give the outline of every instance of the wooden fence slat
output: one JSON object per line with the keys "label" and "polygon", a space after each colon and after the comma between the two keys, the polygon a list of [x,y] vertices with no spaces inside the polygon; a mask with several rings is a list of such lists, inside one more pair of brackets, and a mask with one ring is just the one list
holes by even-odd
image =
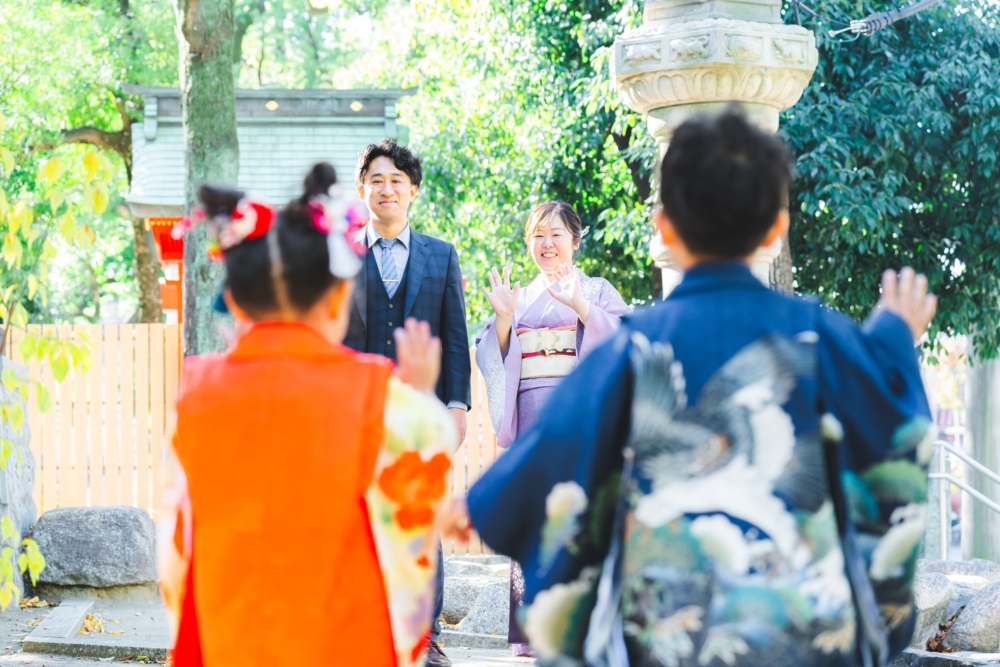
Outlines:
{"label": "wooden fence slat", "polygon": [[155,512],[161,501],[163,480],[162,469],[165,421],[165,381],[164,377],[165,373],[164,345],[165,341],[164,325],[156,324],[150,324],[150,397],[152,422],[150,455],[152,470],[152,507]]}
{"label": "wooden fence slat", "polygon": [[[56,481],[57,438],[58,434],[56,409],[51,409],[44,414],[42,421],[42,441],[40,463],[40,474],[38,478],[41,484],[42,505],[39,511],[46,511],[60,506],[60,500],[58,496]],[[57,388],[52,374],[50,365],[46,363],[42,376],[42,383],[54,400],[57,395]],[[41,335],[48,338],[57,338],[57,327],[53,325],[43,325],[41,329]]]}
{"label": "wooden fence slat", "polygon": [[120,361],[120,408],[122,497],[121,504],[138,507],[135,485],[135,459],[133,430],[134,426],[133,406],[135,385],[134,360],[135,345],[134,341],[137,327],[129,325],[121,325],[119,329],[120,335],[119,341]]}
{"label": "wooden fence slat", "polygon": [[119,329],[118,325],[104,325],[104,332],[104,409],[103,413],[104,431],[105,475],[105,504],[116,505],[121,503],[120,464],[119,442],[118,431],[120,422],[118,388],[119,382],[118,378],[119,370],[118,339]]}
{"label": "wooden fence slat", "polygon": [[[81,369],[74,369],[71,376],[73,387],[73,432],[72,436],[73,456],[73,499],[66,498],[66,505],[71,503],[76,506],[88,506],[90,455],[90,449],[88,433],[88,423],[89,405],[88,398],[89,374]],[[79,336],[80,332],[89,333],[89,328],[78,326],[73,329],[76,343],[87,345]],[[88,345],[95,364],[99,351],[96,342],[93,346]]]}
{"label": "wooden fence slat", "polygon": [[[57,411],[58,424],[56,477],[57,491],[60,506],[69,506],[73,501],[74,496],[73,485],[73,441],[72,434],[73,400],[72,373],[68,373],[65,379],[61,382],[56,384],[56,393],[52,395],[53,403],[53,409]],[[58,334],[60,341],[68,341],[73,339],[72,325],[58,325]]]}
{"label": "wooden fence slat", "polygon": [[[171,445],[168,439],[172,436],[175,416],[174,412],[181,365],[180,344],[180,326],[175,324],[165,326],[165,352],[164,413],[165,417],[164,438],[164,447],[157,461],[157,465],[160,477],[160,488],[162,492],[166,479],[166,453]],[[154,510],[158,507],[161,501],[161,496],[157,495]]]}
{"label": "wooden fence slat", "polygon": [[89,457],[89,504],[94,506],[107,504],[104,488],[105,484],[104,469],[105,461],[102,412],[103,408],[103,376],[105,355],[103,326],[92,325],[87,328],[94,342],[94,361],[89,374],[89,411],[88,409],[90,438]]}
{"label": "wooden fence slat", "polygon": [[149,366],[150,362],[149,341],[149,327],[136,327],[135,397],[136,447],[136,486],[138,507],[148,510],[152,510],[151,499],[150,438],[150,393]]}

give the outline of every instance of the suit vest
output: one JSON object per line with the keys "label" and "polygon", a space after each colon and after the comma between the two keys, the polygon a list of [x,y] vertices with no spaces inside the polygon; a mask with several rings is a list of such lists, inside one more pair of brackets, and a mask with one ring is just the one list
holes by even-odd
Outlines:
{"label": "suit vest", "polygon": [[375,258],[373,245],[368,251],[367,272],[367,318],[365,352],[381,355],[396,361],[396,346],[393,336],[394,329],[403,326],[408,274],[410,262],[408,261],[400,279],[399,287],[390,300]]}

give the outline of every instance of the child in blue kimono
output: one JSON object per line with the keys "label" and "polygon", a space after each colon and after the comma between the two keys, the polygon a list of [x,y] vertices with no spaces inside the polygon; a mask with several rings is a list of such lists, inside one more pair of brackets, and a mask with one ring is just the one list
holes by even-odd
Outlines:
{"label": "child in blue kimono", "polygon": [[664,302],[626,319],[620,331],[595,351],[552,393],[538,421],[475,485],[450,524],[454,535],[474,527],[489,546],[521,563],[525,580],[523,627],[540,658],[550,664],[653,667],[844,666],[883,664],[908,644],[914,623],[911,586],[925,515],[928,464],[934,437],[915,347],[937,309],[926,280],[908,268],[884,273],[880,303],[862,327],[813,301],[771,291],[750,273],[750,257],[787,230],[791,158],[783,143],[732,111],[689,121],[677,129],[660,167],[660,203],[655,225],[685,277]]}

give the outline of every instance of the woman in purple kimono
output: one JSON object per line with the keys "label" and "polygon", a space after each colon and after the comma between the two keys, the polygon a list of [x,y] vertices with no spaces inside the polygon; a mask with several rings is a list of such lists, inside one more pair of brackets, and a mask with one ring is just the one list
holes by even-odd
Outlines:
{"label": "woman in purple kimono", "polygon": [[[519,281],[511,287],[509,269],[505,268],[502,275],[494,268],[489,275],[491,290],[484,289],[496,313],[476,340],[476,362],[486,382],[490,415],[501,447],[509,447],[518,436],[534,424],[547,395],[587,354],[618,328],[621,316],[630,310],[616,289],[604,278],[589,278],[573,265],[573,254],[579,247],[582,234],[580,218],[569,204],[557,201],[540,204],[530,213],[525,229],[525,241],[540,273],[522,292]],[[516,655],[529,655],[531,651],[515,617],[523,592],[523,579],[519,566],[511,561],[510,619],[508,639]]]}

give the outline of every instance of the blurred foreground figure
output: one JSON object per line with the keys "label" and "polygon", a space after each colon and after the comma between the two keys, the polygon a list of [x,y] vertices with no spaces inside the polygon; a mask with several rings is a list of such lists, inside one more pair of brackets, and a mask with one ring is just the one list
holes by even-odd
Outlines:
{"label": "blurred foreground figure", "polygon": [[469,492],[467,516],[458,508],[446,523],[450,534],[462,534],[470,523],[490,546],[522,563],[526,586],[522,624],[535,651],[551,664],[659,667],[848,667],[883,664],[908,644],[914,621],[911,586],[925,512],[926,470],[934,438],[914,347],[937,307],[924,279],[909,269],[884,274],[880,305],[862,328],[811,300],[790,297],[766,288],[747,266],[755,251],[788,229],[787,197],[791,160],[782,142],[731,112],[690,121],[677,129],[661,166],[658,229],[685,278],[663,303],[625,320],[619,332],[585,359],[544,405],[538,425],[521,437]]}
{"label": "blurred foreground figure", "polygon": [[186,359],[177,404],[176,429],[172,444],[176,470],[167,494],[159,538],[162,592],[177,624],[175,666],[336,664],[337,654],[364,637],[367,666],[398,667],[422,664],[429,634],[438,551],[434,525],[457,437],[453,421],[434,394],[440,363],[440,343],[425,324],[411,321],[396,333],[399,366],[395,376],[390,361],[352,351],[340,344],[348,325],[353,279],[361,263],[346,237],[348,224],[338,204],[322,196],[336,178],[332,166],[319,164],[306,180],[306,194],[276,215],[266,206],[245,200],[243,193],[206,187],[199,193],[228,269],[224,297],[242,332],[228,353]]}

